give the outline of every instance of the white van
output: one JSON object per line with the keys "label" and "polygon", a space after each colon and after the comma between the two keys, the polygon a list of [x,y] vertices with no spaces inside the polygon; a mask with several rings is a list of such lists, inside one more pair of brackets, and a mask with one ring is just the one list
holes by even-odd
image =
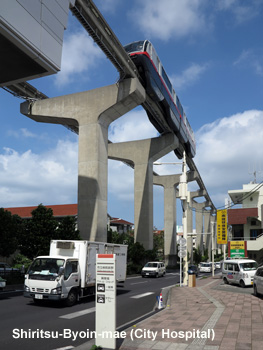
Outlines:
{"label": "white van", "polygon": [[242,287],[248,286],[252,286],[253,285],[253,281],[254,275],[257,269],[257,265],[256,261],[247,259],[235,259],[231,260],[226,260],[223,262],[222,269],[222,277],[225,284],[231,283],[238,284]]}
{"label": "white van", "polygon": [[204,262],[200,263],[200,272],[208,272],[208,273],[212,272],[212,263],[210,262]]}
{"label": "white van", "polygon": [[165,266],[163,262],[148,262],[143,268],[141,272],[142,277],[151,277],[149,276],[155,277],[164,276],[166,272],[166,270]]}

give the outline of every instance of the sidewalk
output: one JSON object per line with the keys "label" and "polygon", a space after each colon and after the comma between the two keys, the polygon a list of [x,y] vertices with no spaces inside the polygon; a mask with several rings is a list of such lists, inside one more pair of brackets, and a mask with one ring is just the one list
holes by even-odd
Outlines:
{"label": "sidewalk", "polygon": [[196,287],[192,288],[186,287],[175,287],[171,288],[167,306],[164,310],[141,322],[126,330],[127,335],[123,342],[118,341],[118,349],[123,350],[133,350],[160,349],[171,350],[176,349],[199,350],[259,350],[263,349],[263,299],[254,296],[252,287],[244,289],[233,286],[227,286],[229,291],[224,290],[222,279],[217,277],[210,277],[205,279],[197,280]]}

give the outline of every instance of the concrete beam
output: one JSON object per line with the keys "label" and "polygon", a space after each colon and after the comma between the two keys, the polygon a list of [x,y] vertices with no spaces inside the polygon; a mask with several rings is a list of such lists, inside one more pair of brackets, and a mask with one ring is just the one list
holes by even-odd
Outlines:
{"label": "concrete beam", "polygon": [[196,180],[198,179],[198,175],[197,171],[188,171],[187,174],[187,182],[197,181]]}
{"label": "concrete beam", "polygon": [[164,248],[165,264],[171,266],[175,266],[177,261],[176,256],[177,252],[176,239],[177,232],[176,231],[176,188],[180,182],[180,178],[181,174],[174,175],[170,175],[154,176],[153,181],[154,185],[164,186]]}
{"label": "concrete beam", "polygon": [[82,238],[93,241],[107,241],[107,199],[108,155],[108,128],[111,122],[112,122],[142,103],[145,99],[145,91],[137,79],[127,79],[120,83],[84,92],[32,102],[25,102],[21,104],[21,113],[38,122],[78,126],[79,132],[78,184],[78,226]]}
{"label": "concrete beam", "polygon": [[142,243],[145,249],[153,249],[153,162],[175,149],[179,146],[179,141],[177,137],[171,133],[159,137],[150,139],[118,143],[114,144],[109,144],[108,152],[109,158],[122,161],[130,161],[134,163],[134,213],[135,235],[135,241]]}

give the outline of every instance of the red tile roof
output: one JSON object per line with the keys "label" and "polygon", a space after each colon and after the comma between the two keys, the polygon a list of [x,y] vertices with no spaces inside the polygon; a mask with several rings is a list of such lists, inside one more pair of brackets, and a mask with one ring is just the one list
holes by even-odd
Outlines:
{"label": "red tile roof", "polygon": [[113,224],[120,224],[133,226],[134,224],[130,222],[124,220],[120,218],[111,218],[110,223]]}
{"label": "red tile roof", "polygon": [[[76,204],[65,204],[63,205],[48,205],[44,207],[49,208],[53,209],[53,216],[56,217],[72,216],[76,216],[78,211],[78,205]],[[32,216],[31,212],[37,208],[37,206],[31,206],[29,207],[24,207],[4,208],[4,209],[10,212],[11,212],[12,215],[16,214],[20,216],[22,218],[31,218]]]}

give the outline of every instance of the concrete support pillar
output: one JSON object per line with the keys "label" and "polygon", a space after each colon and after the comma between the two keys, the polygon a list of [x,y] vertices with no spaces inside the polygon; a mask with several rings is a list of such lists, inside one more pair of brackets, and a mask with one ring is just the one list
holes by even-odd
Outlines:
{"label": "concrete support pillar", "polygon": [[177,252],[176,241],[176,195],[177,187],[180,181],[180,174],[175,175],[154,176],[153,182],[155,185],[159,185],[164,187],[164,250],[165,264],[171,266],[175,266],[177,261],[177,255],[176,257]]}
{"label": "concrete support pillar", "polygon": [[142,103],[145,99],[145,91],[137,79],[127,79],[120,83],[104,87],[89,91],[37,101],[33,103],[27,102],[21,104],[21,113],[38,122],[51,123],[67,125],[78,127],[79,135],[78,188],[78,228],[83,239],[94,241],[107,241],[107,181],[108,171],[107,167],[108,159],[108,128],[111,122],[115,120]]}
{"label": "concrete support pillar", "polygon": [[[211,215],[210,211],[208,211],[204,213],[204,232],[206,233],[210,233],[211,231]],[[206,234],[205,237],[205,248],[209,250],[208,251],[209,261],[211,261],[211,253],[212,245],[211,234]]]}
{"label": "concrete support pillar", "polygon": [[197,234],[196,239],[196,247],[198,250],[198,246],[200,250],[202,255],[203,255],[204,251],[204,235],[202,234],[204,231],[204,221],[203,210],[205,207],[205,203],[194,203],[194,206],[196,210],[196,230]]}
{"label": "concrete support pillar", "polygon": [[142,243],[145,249],[153,249],[153,162],[175,149],[179,146],[179,141],[177,137],[171,133],[159,137],[145,140],[118,143],[114,144],[109,144],[109,158],[117,160],[128,160],[134,162],[134,207],[135,241]]}

